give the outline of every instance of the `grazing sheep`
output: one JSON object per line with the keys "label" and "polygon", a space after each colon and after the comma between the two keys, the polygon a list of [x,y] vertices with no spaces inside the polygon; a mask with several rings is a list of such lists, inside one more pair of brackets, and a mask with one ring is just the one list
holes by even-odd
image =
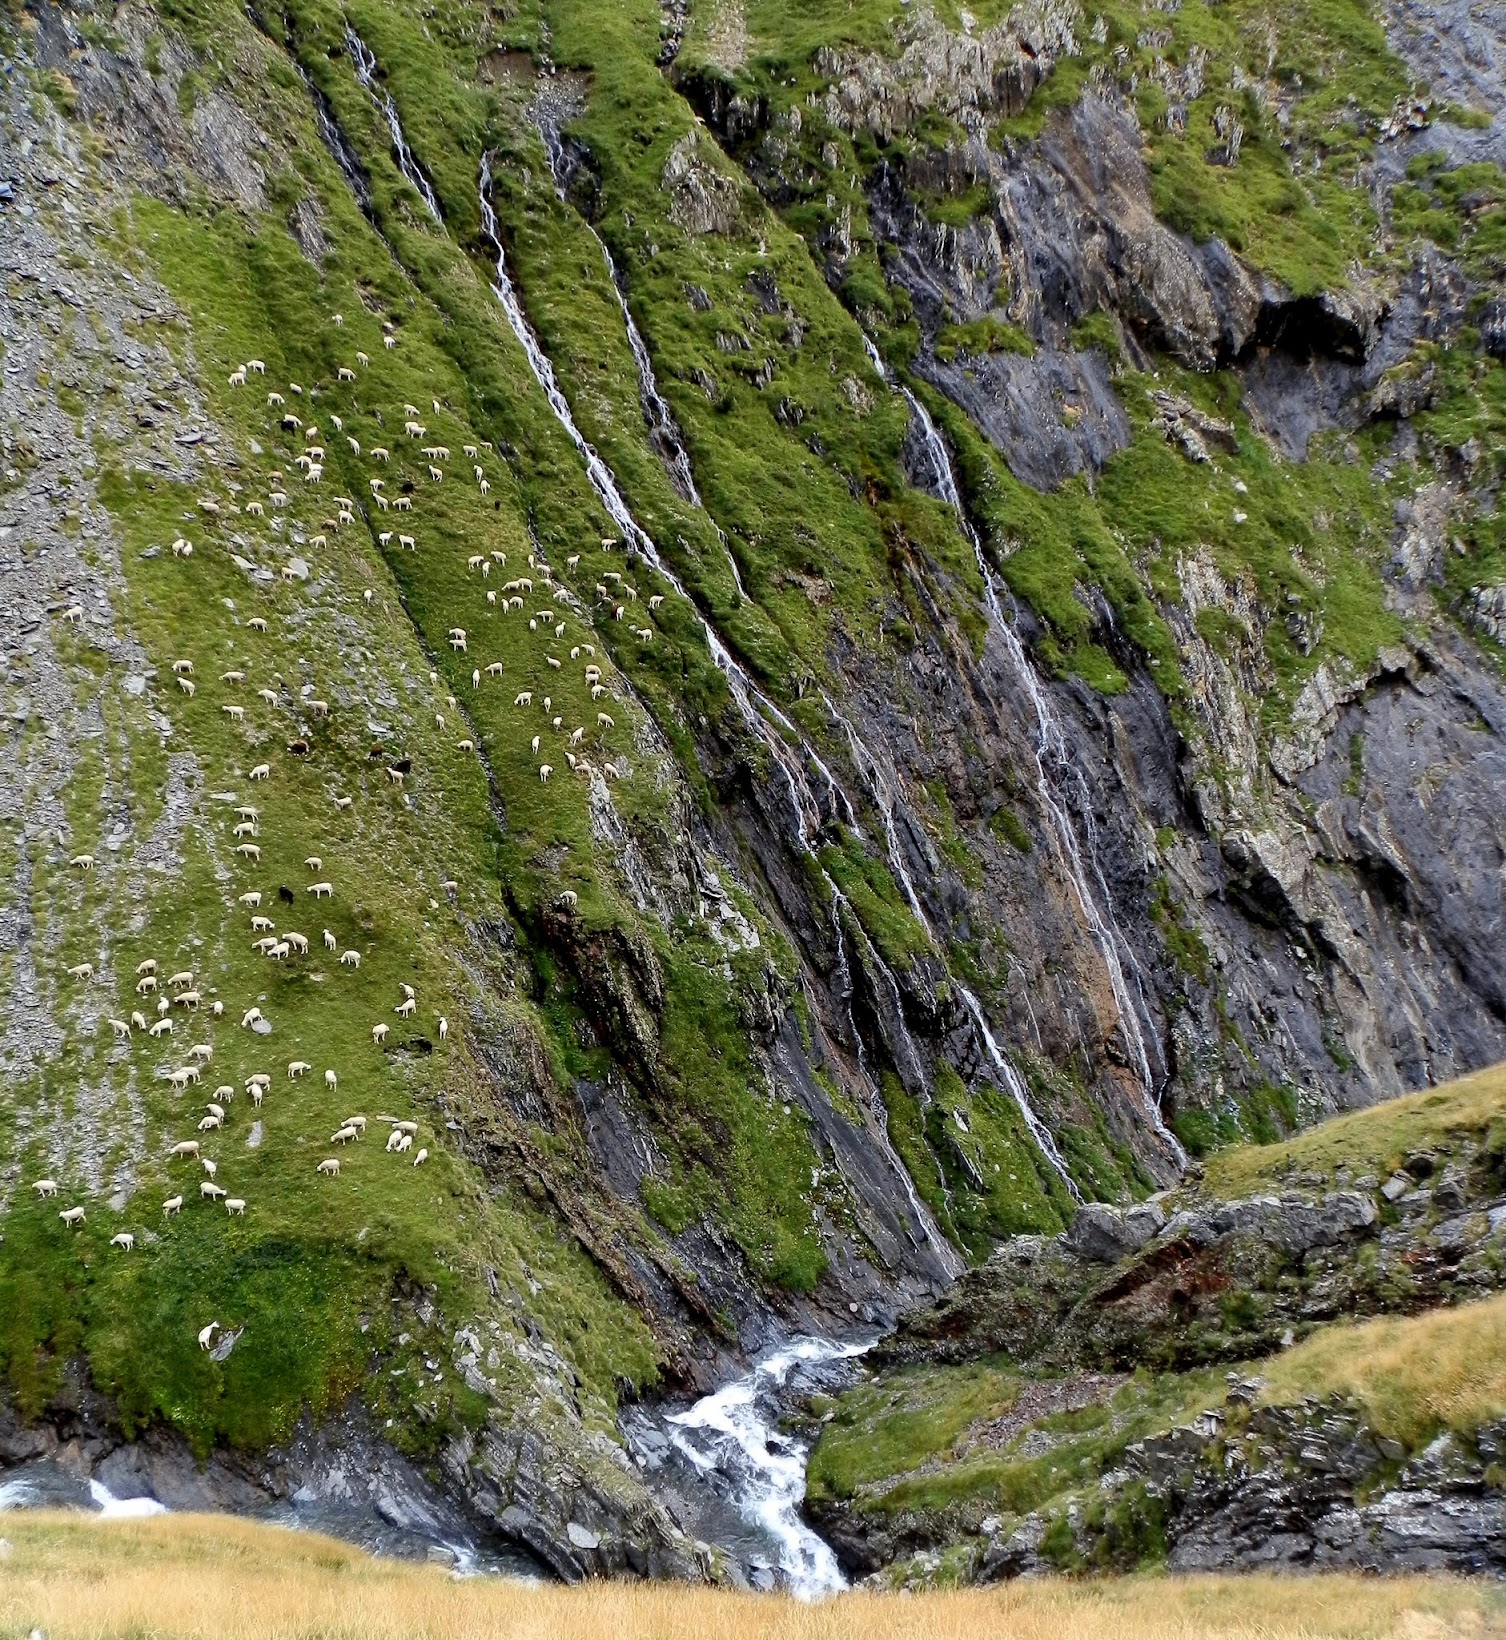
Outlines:
{"label": "grazing sheep", "polygon": [[337,1073],[332,1069],[327,1069],[324,1074],[324,1079],[327,1089],[333,1091],[337,1088],[338,1082]]}
{"label": "grazing sheep", "polygon": [[216,1116],[211,1113],[204,1116],[197,1125],[197,1130],[201,1133],[220,1129],[223,1125],[223,1117]]}
{"label": "grazing sheep", "polygon": [[155,959],[146,959],[137,965],[136,972],[138,976],[151,974],[155,974],[158,965]]}
{"label": "grazing sheep", "polygon": [[151,1025],[148,1035],[155,1038],[165,1034],[174,1034],[174,1025],[171,1019],[163,1018]]}
{"label": "grazing sheep", "polygon": [[615,727],[615,720],[608,714],[604,712],[597,712],[597,723],[599,728],[611,728]]}
{"label": "grazing sheep", "polygon": [[148,1022],[143,1014],[139,1011],[133,1010],[131,1016],[130,1023],[133,1029],[146,1030]]}
{"label": "grazing sheep", "polygon": [[385,1148],[387,1153],[393,1153],[399,1151],[403,1148],[402,1140],[410,1137],[395,1127],[389,1135]]}
{"label": "grazing sheep", "polygon": [[249,891],[238,896],[239,903],[251,909],[259,907],[262,897],[260,891]]}
{"label": "grazing sheep", "polygon": [[[219,1121],[223,1122],[226,1114],[223,1106],[213,1102],[207,1102],[205,1106],[206,1112],[210,1115],[216,1117]],[[210,1171],[212,1176],[212,1170],[206,1168],[206,1171]]]}
{"label": "grazing sheep", "polygon": [[353,800],[348,796],[337,796],[333,799],[337,808],[342,811],[351,807]]}
{"label": "grazing sheep", "polygon": [[402,1018],[408,1018],[413,1014],[416,1008],[416,1000],[409,998],[394,1007],[393,1012]]}
{"label": "grazing sheep", "polygon": [[262,763],[253,767],[249,772],[248,778],[252,780],[266,780],[270,774],[270,764]]}
{"label": "grazing sheep", "polygon": [[416,998],[416,993],[413,987],[405,982],[399,982],[399,988],[402,992],[404,997],[409,1000]]}
{"label": "grazing sheep", "polygon": [[67,971],[69,977],[80,980],[88,980],[93,978],[94,970],[91,963],[86,962],[69,967]]}
{"label": "grazing sheep", "polygon": [[213,1201],[224,1198],[227,1193],[225,1189],[208,1180],[203,1180],[200,1184],[200,1194],[201,1200]]}
{"label": "grazing sheep", "polygon": [[197,1009],[201,1001],[201,993],[197,990],[189,990],[181,994],[174,999],[177,1004],[187,1009]]}
{"label": "grazing sheep", "polygon": [[264,1017],[258,1006],[252,1006],[243,1015],[241,1021],[242,1028],[249,1028]]}
{"label": "grazing sheep", "polygon": [[375,1044],[380,1045],[385,1039],[389,1032],[389,1026],[384,1023],[379,1023],[372,1026],[372,1037]]}
{"label": "grazing sheep", "polygon": [[320,1162],[317,1166],[316,1170],[319,1174],[332,1177],[338,1175],[340,1171],[340,1163],[338,1158],[331,1157]]}
{"label": "grazing sheep", "polygon": [[197,1335],[200,1348],[207,1351],[211,1348],[213,1335],[220,1325],[217,1321],[213,1321],[203,1329]]}
{"label": "grazing sheep", "polygon": [[[416,542],[413,536],[405,534],[398,534],[398,542],[400,547],[411,551],[416,550]],[[400,497],[399,506],[400,510],[408,510],[402,507],[402,500]]]}
{"label": "grazing sheep", "polygon": [[225,1202],[228,1215],[241,1216],[245,1214],[246,1203],[244,1199],[226,1197]]}
{"label": "grazing sheep", "polygon": [[330,882],[324,881],[308,885],[307,891],[313,893],[317,899],[332,897],[333,890]]}
{"label": "grazing sheep", "polygon": [[359,1135],[363,1135],[367,1124],[367,1120],[364,1115],[355,1115],[345,1118],[341,1126],[354,1129]]}
{"label": "grazing sheep", "polygon": [[177,680],[179,687],[183,692],[191,697],[194,695],[196,687],[192,680],[180,676]]}
{"label": "grazing sheep", "polygon": [[59,1187],[53,1179],[42,1179],[34,1183],[33,1187],[42,1199],[57,1197]]}
{"label": "grazing sheep", "polygon": [[167,983],[176,989],[193,985],[193,970],[185,970],[176,972],[168,977]]}
{"label": "grazing sheep", "polygon": [[212,1179],[216,1177],[217,1173],[217,1163],[209,1158],[200,1157],[203,1172],[205,1176]]}
{"label": "grazing sheep", "polygon": [[69,1209],[61,1210],[58,1215],[64,1225],[74,1229],[85,1222],[85,1210],[83,1206],[76,1206]]}
{"label": "grazing sheep", "polygon": [[253,617],[248,620],[247,625],[250,630],[262,633],[267,632],[267,623],[265,619],[261,617]]}
{"label": "grazing sheep", "polygon": [[266,1090],[263,1084],[257,1083],[250,1087],[250,1093],[254,1109],[260,1109]]}
{"label": "grazing sheep", "polygon": [[227,1103],[233,1101],[235,1090],[233,1084],[224,1084],[216,1087],[214,1094],[215,1100],[223,1100]]}
{"label": "grazing sheep", "polygon": [[166,1199],[163,1203],[162,1208],[163,1216],[171,1216],[181,1213],[184,1197],[180,1194]]}
{"label": "grazing sheep", "polygon": [[212,1003],[211,1012],[214,1018],[222,1017],[224,1010],[224,1004],[222,1000],[217,999]]}
{"label": "grazing sheep", "polygon": [[127,1252],[134,1250],[135,1244],[134,1234],[127,1232],[120,1232],[111,1238],[109,1243],[110,1247],[118,1247]]}
{"label": "grazing sheep", "polygon": [[539,767],[539,775],[541,782],[546,782],[553,773],[552,765],[544,764]]}
{"label": "grazing sheep", "polygon": [[361,953],[354,949],[348,949],[342,953],[339,960],[342,965],[349,966],[359,969],[361,962]]}
{"label": "grazing sheep", "polygon": [[309,947],[309,942],[306,936],[295,932],[284,932],[283,939],[292,949],[300,954],[306,954]]}
{"label": "grazing sheep", "polygon": [[270,930],[274,927],[273,920],[265,916],[257,915],[251,918],[251,926],[253,933],[260,933]]}
{"label": "grazing sheep", "polygon": [[287,1070],[289,1079],[296,1079],[300,1077],[313,1067],[310,1063],[299,1060],[295,1060],[289,1063]]}
{"label": "grazing sheep", "polygon": [[212,1046],[208,1044],[195,1044],[190,1049],[190,1056],[202,1063],[209,1062],[213,1054]]}
{"label": "grazing sheep", "polygon": [[572,890],[566,890],[561,893],[560,898],[561,902],[572,909],[578,905],[578,894]]}
{"label": "grazing sheep", "polygon": [[328,703],[322,700],[309,700],[308,705],[311,715],[316,719],[327,719],[330,711]]}
{"label": "grazing sheep", "polygon": [[355,1129],[348,1127],[341,1127],[331,1137],[331,1144],[347,1144],[358,1140],[358,1135]]}

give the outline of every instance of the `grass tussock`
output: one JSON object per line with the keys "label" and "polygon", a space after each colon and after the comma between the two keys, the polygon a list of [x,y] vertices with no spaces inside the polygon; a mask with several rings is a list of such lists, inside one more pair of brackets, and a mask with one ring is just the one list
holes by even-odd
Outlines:
{"label": "grass tussock", "polygon": [[1400,1164],[1411,1151],[1449,1147],[1462,1136],[1485,1134],[1506,1111],[1506,1065],[1498,1065],[1464,1078],[1334,1118],[1278,1144],[1235,1147],[1211,1157],[1206,1166],[1207,1189],[1217,1195],[1237,1196],[1265,1186],[1292,1170],[1332,1174],[1341,1163],[1357,1175],[1370,1171],[1383,1173]]}
{"label": "grass tussock", "polygon": [[103,1524],[63,1514],[7,1519],[11,1550],[0,1563],[0,1634],[21,1634],[39,1626],[54,1640],[149,1634],[164,1639],[212,1634],[219,1640],[339,1640],[438,1640],[677,1640],[694,1633],[744,1640],[975,1640],[981,1636],[1028,1640],[1195,1640],[1206,1636],[1429,1640],[1506,1635],[1506,1601],[1490,1586],[1442,1578],[1362,1579],[1352,1577],[1148,1579],[1094,1582],[1035,1581],[989,1590],[906,1596],[853,1594],[820,1605],[659,1585],[592,1585],[576,1590],[483,1580],[459,1581],[434,1568],[378,1561],[342,1543],[226,1518],[185,1516]]}
{"label": "grass tussock", "polygon": [[1469,1434],[1506,1413],[1506,1296],[1496,1296],[1476,1304],[1404,1318],[1383,1318],[1356,1325],[1344,1324],[1326,1328],[1271,1361],[1263,1370],[1270,1383],[1265,1398],[1280,1401],[1339,1390],[1364,1404],[1371,1424],[1414,1450],[1442,1428]]}

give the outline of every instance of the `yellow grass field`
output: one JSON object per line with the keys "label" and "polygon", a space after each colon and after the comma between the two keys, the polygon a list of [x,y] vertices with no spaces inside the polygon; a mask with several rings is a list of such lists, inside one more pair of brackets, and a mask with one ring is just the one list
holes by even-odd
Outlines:
{"label": "yellow grass field", "polygon": [[989,1590],[915,1596],[852,1594],[812,1607],[779,1597],[714,1593],[666,1586],[600,1584],[575,1589],[453,1577],[440,1569],[376,1560],[342,1543],[223,1517],[181,1516],[103,1523],[72,1514],[0,1515],[0,1638],[24,1637],[37,1627],[56,1640],[381,1640],[900,1640],[1199,1640],[1215,1636],[1259,1640],[1328,1636],[1406,1640],[1489,1640],[1506,1635],[1506,1593],[1494,1586],[1440,1578],[1370,1579],[1336,1576],[1030,1582]]}

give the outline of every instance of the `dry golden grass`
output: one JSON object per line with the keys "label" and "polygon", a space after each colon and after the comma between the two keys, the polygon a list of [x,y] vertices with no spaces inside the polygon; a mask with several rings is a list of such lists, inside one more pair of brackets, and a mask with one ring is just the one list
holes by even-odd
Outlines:
{"label": "dry golden grass", "polygon": [[51,1640],[189,1640],[666,1640],[1135,1640],[1282,1640],[1326,1635],[1356,1640],[1491,1640],[1506,1635],[1506,1596],[1492,1586],[1447,1579],[1276,1578],[1140,1579],[1089,1583],[1035,1582],[990,1590],[915,1596],[850,1595],[810,1608],[779,1597],[714,1593],[661,1585],[526,1586],[492,1580],[456,1580],[439,1569],[374,1560],[342,1543],[223,1517],[185,1516],[101,1523],[75,1515],[4,1516],[11,1551],[0,1562],[0,1638],[43,1629]]}
{"label": "dry golden grass", "polygon": [[1341,1115],[1312,1127],[1283,1142],[1267,1145],[1239,1145],[1209,1157],[1206,1166],[1207,1189],[1214,1194],[1236,1196],[1267,1185],[1291,1167],[1330,1174],[1342,1162],[1355,1173],[1388,1171],[1413,1150],[1449,1145],[1460,1136],[1483,1133],[1496,1118],[1506,1115],[1506,1064],[1500,1064],[1456,1081]]}
{"label": "dry golden grass", "polygon": [[1260,1366],[1269,1384],[1264,1399],[1282,1402],[1335,1390],[1351,1394],[1366,1406],[1373,1426],[1414,1448],[1445,1427],[1469,1433],[1488,1422],[1506,1415],[1506,1297],[1505,1293],[1471,1304],[1406,1318],[1382,1318],[1362,1323],[1330,1325]]}

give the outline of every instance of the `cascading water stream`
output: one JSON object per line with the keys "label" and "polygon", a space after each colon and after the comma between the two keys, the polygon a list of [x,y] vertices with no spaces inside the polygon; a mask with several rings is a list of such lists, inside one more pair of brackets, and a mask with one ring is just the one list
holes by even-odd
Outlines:
{"label": "cascading water stream", "polygon": [[[993,1067],[1016,1106],[1035,1144],[1055,1171],[1075,1202],[1083,1199],[1050,1132],[1032,1107],[1022,1075],[1003,1053],[988,1024],[979,998],[954,975],[950,976],[972,1020]],[[939,939],[905,865],[894,817],[894,799],[884,772],[850,722],[823,693],[823,699],[832,717],[846,732],[855,767],[864,780],[884,824],[891,864],[914,915],[940,950]]]}
{"label": "cascading water stream", "polygon": [[[924,404],[906,387],[903,394],[922,435],[941,499],[957,513],[962,529],[971,543],[983,582],[990,621],[1030,701],[1037,722],[1033,743],[1039,799],[1050,821],[1057,851],[1107,975],[1118,1012],[1121,1033],[1135,1063],[1150,1125],[1183,1169],[1187,1164],[1186,1152],[1161,1116],[1140,1016],[1124,975],[1121,947],[1134,970],[1143,1006],[1144,991],[1132,951],[1113,920],[1110,897],[1098,861],[1089,800],[1084,782],[1067,746],[1066,737],[1043,692],[1011,622],[1005,620],[993,576],[979,538],[965,512],[948,449]],[[1080,809],[1089,828],[1088,850],[1103,907],[1094,896],[1073,822],[1048,773],[1048,762],[1061,778],[1076,782]],[[887,381],[888,374],[870,338],[864,338],[869,357]]]}
{"label": "cascading water stream", "polygon": [[[698,507],[702,506],[685,442],[657,383],[648,349],[632,316],[610,250],[588,221],[585,225],[601,252],[623,319],[638,375],[640,395],[650,427],[669,454],[669,467],[684,493]],[[983,1046],[1041,1151],[1076,1201],[1082,1198],[1050,1133],[1032,1108],[1022,1076],[1003,1055],[984,1018],[981,1004],[973,993],[951,976],[976,1026]],[[898,843],[888,786],[877,763],[849,721],[826,700],[828,708],[846,731],[857,770],[867,783],[884,825],[890,865],[900,881],[910,904],[940,954],[942,947],[916,893]],[[929,1097],[919,1055],[904,1020],[897,980],[864,934],[865,954],[887,984],[902,1041],[924,1103]],[[555,128],[546,125],[540,129],[559,198],[564,198],[560,180],[564,154]],[[839,961],[847,969],[840,915],[849,903],[823,869],[833,899]],[[805,750],[823,774],[831,794],[841,790],[828,768],[807,744]],[[740,593],[743,589],[737,566],[724,534],[712,519]],[[764,696],[758,700],[789,731],[794,727]],[[869,337],[863,342],[880,373],[884,367]],[[875,1102],[875,1116],[881,1115],[887,1143],[887,1115],[880,1100]],[[857,827],[851,804],[841,793],[849,824]],[[849,1021],[855,1041],[860,1041],[849,1003]],[[814,853],[802,828],[801,843],[809,855]],[[792,787],[792,798],[798,814],[803,808]],[[759,725],[760,733],[768,740],[767,724]],[[951,502],[962,512],[955,491]],[[901,1167],[913,1198],[908,1172]]]}
{"label": "cascading water stream", "polygon": [[[660,574],[696,615],[714,663],[727,679],[733,701],[746,724],[763,742],[784,775],[788,787],[799,846],[816,867],[832,899],[839,938],[839,956],[846,961],[840,944],[843,910],[860,926],[844,894],[821,862],[810,834],[811,823],[821,824],[821,807],[803,766],[778,730],[782,728],[798,741],[805,759],[819,771],[833,805],[839,804],[851,824],[855,819],[852,806],[826,763],[782,711],[758,689],[711,624],[704,618],[676,575],[663,563],[655,543],[633,516],[610,469],[580,431],[548,357],[533,330],[510,277],[491,196],[490,155],[482,159],[479,194],[483,231],[496,253],[493,292],[558,422],[583,459],[590,482],[615,526],[649,566]],[[869,1077],[873,1111],[889,1158],[905,1189],[925,1241],[943,1272],[953,1278],[965,1267],[915,1193],[913,1181],[889,1142],[881,1094]],[[865,942],[865,955],[898,1000],[898,983],[871,943]],[[899,1007],[895,1009],[899,1029],[917,1070],[919,1061]]]}
{"label": "cascading water stream", "polygon": [[442,223],[443,219],[437,196],[418,163],[407,141],[394,100],[377,79],[377,64],[374,54],[348,22],[345,29],[345,45],[351,57],[357,81],[368,93],[384,117],[389,130],[394,156],[403,175],[416,190],[436,222]]}

